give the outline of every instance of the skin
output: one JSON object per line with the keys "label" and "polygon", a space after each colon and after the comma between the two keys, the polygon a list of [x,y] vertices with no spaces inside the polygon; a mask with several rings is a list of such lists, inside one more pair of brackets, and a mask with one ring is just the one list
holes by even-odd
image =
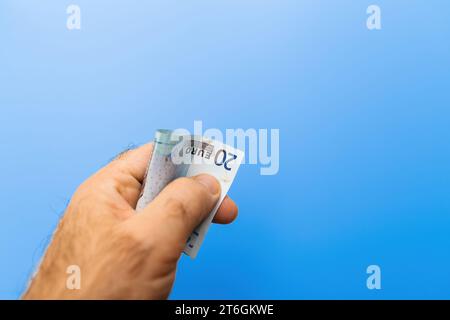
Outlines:
{"label": "skin", "polygon": [[[220,194],[220,185],[215,178],[208,175],[177,179],[170,184],[143,210],[137,215],[135,210],[146,168],[152,152],[152,145],[148,144],[125,153],[93,175],[78,188],[57,228],[40,266],[28,289],[23,296],[24,299],[167,299],[174,282],[177,264],[189,236],[195,228],[209,213],[218,201]],[[237,207],[231,199],[225,198],[216,215],[214,222],[224,224],[232,222],[237,217]],[[66,283],[69,276],[66,272],[70,265],[80,266],[81,289],[72,290],[67,288]]]}

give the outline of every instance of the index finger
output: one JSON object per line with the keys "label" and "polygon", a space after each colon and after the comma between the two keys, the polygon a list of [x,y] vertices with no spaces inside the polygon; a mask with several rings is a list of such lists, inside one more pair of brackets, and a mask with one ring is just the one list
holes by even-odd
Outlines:
{"label": "index finger", "polygon": [[121,154],[106,167],[106,168],[114,170],[118,169],[130,175],[135,178],[141,185],[144,179],[148,164],[150,160],[153,149],[153,143],[148,143],[135,149],[130,150],[125,152]]}

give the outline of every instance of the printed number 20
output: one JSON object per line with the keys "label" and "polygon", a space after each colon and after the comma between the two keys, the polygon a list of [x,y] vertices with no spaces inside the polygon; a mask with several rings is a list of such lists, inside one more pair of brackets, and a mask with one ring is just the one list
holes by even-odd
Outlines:
{"label": "printed number 20", "polygon": [[227,153],[223,148],[216,153],[215,159],[215,163],[217,166],[221,166],[223,165],[225,169],[226,170],[230,171],[231,169],[231,167],[229,167],[229,163],[237,158],[237,155],[231,153]]}

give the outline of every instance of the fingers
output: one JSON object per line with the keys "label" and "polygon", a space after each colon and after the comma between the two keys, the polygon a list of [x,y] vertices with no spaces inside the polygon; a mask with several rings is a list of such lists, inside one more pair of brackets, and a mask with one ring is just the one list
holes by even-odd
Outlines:
{"label": "fingers", "polygon": [[220,185],[216,179],[209,175],[201,175],[191,178],[181,178],[177,179],[164,188],[158,196],[143,210],[132,218],[136,233],[142,233],[147,235],[151,233],[169,250],[177,250],[177,254],[181,253],[188,238],[196,227],[213,209],[220,197]]}
{"label": "fingers", "polygon": [[145,174],[153,149],[153,143],[148,143],[138,148],[125,152],[121,154],[112,162],[108,166],[111,170],[118,169],[124,171],[136,179],[140,184],[143,181]]}
{"label": "fingers", "polygon": [[[117,191],[126,201],[131,208],[135,208],[141,188],[141,186],[153,149],[153,144],[149,143],[136,149],[124,152],[102,170],[102,174],[97,175],[97,179],[103,179],[109,185],[108,181],[114,180],[113,185]],[[229,197],[225,197],[214,218],[213,222],[221,224],[227,224],[232,222],[237,216],[238,209],[236,205]]]}
{"label": "fingers", "polygon": [[149,143],[142,146],[136,149],[127,151],[121,154],[113,161],[103,168],[92,177],[90,181],[94,181],[97,188],[102,190],[103,194],[107,190],[114,194],[119,194],[126,202],[131,210],[135,208],[140,192],[142,184],[153,149],[153,144]]}
{"label": "fingers", "polygon": [[214,223],[223,224],[228,224],[232,222],[236,219],[238,212],[238,208],[234,201],[230,198],[226,196],[220,206],[215,216],[213,221]]}

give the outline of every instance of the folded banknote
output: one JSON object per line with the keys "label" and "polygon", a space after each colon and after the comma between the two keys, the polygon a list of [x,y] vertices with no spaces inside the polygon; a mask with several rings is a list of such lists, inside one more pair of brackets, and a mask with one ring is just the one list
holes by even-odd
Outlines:
{"label": "folded banknote", "polygon": [[209,174],[215,177],[219,182],[221,186],[221,195],[217,204],[205,220],[197,227],[189,238],[185,247],[184,252],[192,258],[195,258],[207,231],[220,205],[227,193],[235,177],[244,155],[242,151],[236,149],[217,141],[212,140],[199,136],[180,136],[175,134],[170,130],[157,130],[155,136],[153,153],[148,166],[146,175],[140,197],[137,204],[137,211],[141,210],[156,197],[165,186],[178,177],[188,177],[195,176],[199,174]]}

